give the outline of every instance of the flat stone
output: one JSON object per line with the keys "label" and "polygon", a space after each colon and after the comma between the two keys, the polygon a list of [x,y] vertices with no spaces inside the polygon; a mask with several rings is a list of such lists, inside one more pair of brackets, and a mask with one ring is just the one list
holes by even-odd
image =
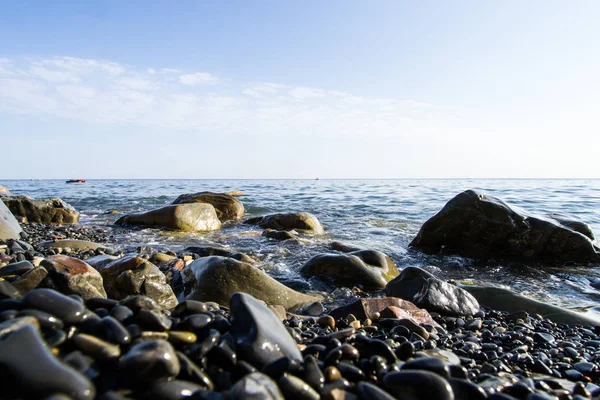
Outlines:
{"label": "flat stone", "polygon": [[262,367],[282,357],[286,356],[295,361],[302,362],[302,356],[298,349],[297,345],[282,323],[267,307],[264,303],[245,293],[237,293],[232,296],[230,303],[231,321],[232,326],[231,331],[235,338],[239,355],[248,361]]}

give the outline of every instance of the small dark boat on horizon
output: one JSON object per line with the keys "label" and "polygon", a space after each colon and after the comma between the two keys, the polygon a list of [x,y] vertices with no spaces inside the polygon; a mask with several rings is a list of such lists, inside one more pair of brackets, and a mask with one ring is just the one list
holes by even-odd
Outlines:
{"label": "small dark boat on horizon", "polygon": [[87,180],[79,179],[69,179],[71,180],[67,180],[66,183],[85,183],[86,181]]}

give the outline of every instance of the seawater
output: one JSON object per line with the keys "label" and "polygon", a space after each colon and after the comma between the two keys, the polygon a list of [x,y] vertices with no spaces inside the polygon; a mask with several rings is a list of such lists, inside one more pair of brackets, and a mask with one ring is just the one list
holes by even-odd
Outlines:
{"label": "seawater", "polygon": [[241,224],[225,224],[221,231],[204,234],[181,234],[150,229],[136,230],[115,236],[112,241],[127,252],[138,246],[149,245],[159,249],[169,248],[176,251],[191,245],[217,245],[226,246],[258,257],[262,268],[277,279],[294,288],[324,290],[323,284],[316,280],[305,280],[297,271],[310,257],[326,251],[330,241],[339,241],[361,247],[383,251],[390,256],[399,267],[416,266],[422,267],[444,279],[508,287],[529,296],[554,304],[571,308],[583,308],[596,305],[600,298],[600,291],[589,285],[593,280],[600,279],[600,267],[566,267],[562,264],[540,265],[532,263],[478,262],[456,256],[429,256],[408,249],[409,244],[425,221],[439,211],[447,201],[464,190],[475,189],[500,198],[531,213],[547,214],[557,212],[573,216],[589,224],[596,235],[600,235],[600,180],[305,180],[90,180],[82,184],[66,184],[64,180],[1,180],[0,184],[16,193],[38,198],[59,197],[71,204],[81,213],[80,223],[86,225],[111,225],[118,216],[105,214],[109,210],[117,210],[121,214],[146,210],[169,204],[180,194],[204,191],[226,192],[232,190],[241,190],[248,196],[240,197],[248,217],[263,215],[267,213],[305,211],[315,214],[327,230],[325,236],[306,240],[303,244],[278,242],[260,236],[261,231],[253,226]]}

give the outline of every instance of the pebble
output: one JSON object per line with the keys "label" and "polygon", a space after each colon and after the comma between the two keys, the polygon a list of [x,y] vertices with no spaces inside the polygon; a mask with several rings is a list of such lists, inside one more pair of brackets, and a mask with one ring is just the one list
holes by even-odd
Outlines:
{"label": "pebble", "polygon": [[398,399],[403,400],[436,399],[437,400],[453,400],[454,396],[452,389],[448,381],[433,372],[425,371],[401,371],[397,372],[392,372],[385,375],[383,380],[383,384],[387,391]]}
{"label": "pebble", "polygon": [[64,295],[55,290],[42,288],[44,289],[35,289],[26,294],[23,298],[23,303],[28,306],[54,315],[67,324],[76,324],[83,321],[86,317],[84,305],[70,297]]}
{"label": "pebble", "polygon": [[162,378],[174,378],[180,373],[180,365],[179,360],[171,344],[164,340],[148,340],[140,343],[134,346],[119,360],[118,369],[120,378],[125,385],[136,385],[147,384]]}

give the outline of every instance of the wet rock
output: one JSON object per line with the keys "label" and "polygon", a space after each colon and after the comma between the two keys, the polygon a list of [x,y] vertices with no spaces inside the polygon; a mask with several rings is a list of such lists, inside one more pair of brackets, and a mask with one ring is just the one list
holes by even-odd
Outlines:
{"label": "wet rock", "polygon": [[183,271],[183,277],[189,300],[213,301],[223,305],[227,305],[232,295],[237,292],[245,292],[271,305],[281,305],[288,310],[294,309],[318,300],[319,298],[300,293],[283,285],[260,270],[248,264],[229,258],[213,256],[198,259],[186,267]]}
{"label": "wet rock", "polygon": [[315,400],[319,400],[320,398],[319,394],[305,382],[299,378],[292,375],[283,375],[279,380],[279,386],[286,398],[292,399]]}
{"label": "wet rock", "polygon": [[101,272],[107,265],[120,258],[112,255],[96,255],[98,256],[91,257],[87,259],[86,258],[86,263],[94,268],[98,271]]}
{"label": "wet rock", "polygon": [[108,249],[108,247],[102,244],[84,240],[60,239],[58,240],[51,240],[45,241],[38,243],[38,246],[45,248],[70,248],[76,250],[87,250]]}
{"label": "wet rock", "polygon": [[46,312],[55,316],[67,324],[76,324],[84,320],[87,316],[85,306],[81,303],[55,290],[43,288],[39,288],[31,291],[25,295],[22,299],[24,305]]}
{"label": "wet rock", "polygon": [[22,230],[21,226],[15,217],[7,207],[1,200],[0,202],[0,240],[18,239]]}
{"label": "wet rock", "polygon": [[553,213],[548,216],[562,225],[566,227],[582,234],[589,238],[591,241],[595,240],[595,237],[589,225],[573,217],[567,215],[557,213]]}
{"label": "wet rock", "polygon": [[201,192],[197,193],[180,195],[172,204],[201,203],[207,203],[212,205],[215,209],[218,217],[221,221],[238,220],[242,219],[244,215],[244,206],[238,199],[228,194],[209,192]]}
{"label": "wet rock", "polygon": [[7,281],[1,278],[0,279],[0,299],[15,299],[21,296],[21,295],[20,291]]}
{"label": "wet rock", "polygon": [[103,278],[106,291],[109,297],[119,300],[129,296],[139,294],[144,295],[154,300],[161,306],[168,309],[175,307],[178,303],[172,289],[166,282],[165,275],[154,265],[148,261],[142,258],[134,256],[129,256],[114,261],[105,267],[101,272]]}
{"label": "wet rock", "polygon": [[297,239],[298,237],[292,233],[288,231],[284,231],[271,229],[266,229],[262,232],[261,236],[269,238],[280,241],[284,241],[290,239]]}
{"label": "wet rock", "polygon": [[553,219],[541,216],[530,215],[494,197],[472,190],[468,190],[458,195],[448,202],[441,211],[424,224],[410,246],[429,253],[457,254],[474,258],[486,258],[491,257],[530,260],[553,260],[583,262],[600,262],[600,255],[590,238]]}
{"label": "wet rock", "polygon": [[148,340],[135,345],[120,359],[118,369],[120,380],[128,387],[132,387],[144,384],[149,384],[161,378],[172,378],[177,376],[180,371],[180,365],[179,360],[171,344],[164,340]]}
{"label": "wet rock", "polygon": [[376,319],[377,314],[390,307],[394,307],[394,318],[399,319],[408,319],[412,321],[417,325],[422,324],[428,324],[434,326],[440,326],[432,318],[427,311],[419,308],[409,301],[393,297],[384,297],[382,298],[364,298],[358,299],[345,306],[339,307],[331,311],[329,314],[335,318],[344,318],[350,314],[352,314],[360,320],[371,319]]}
{"label": "wet rock", "polygon": [[267,308],[265,304],[246,293],[236,293],[231,297],[230,310],[231,314],[232,332],[236,340],[236,347],[241,355],[248,361],[256,363],[260,368],[282,357],[286,356],[295,361],[302,362],[302,357],[297,347],[296,343],[276,316]]}
{"label": "wet rock", "polygon": [[138,398],[158,400],[176,400],[188,398],[195,392],[205,390],[205,388],[194,383],[181,380],[166,381],[164,380],[153,383],[137,392]]}
{"label": "wet rock", "polygon": [[35,267],[30,270],[13,282],[14,287],[21,293],[24,294],[34,289],[40,285],[48,275],[48,271],[42,267]]}
{"label": "wet rock", "polygon": [[58,198],[53,198],[41,200],[36,200],[26,196],[7,196],[0,198],[11,211],[14,216],[23,218],[25,222],[34,222],[64,224],[77,224],[79,221],[79,213],[69,204]]}
{"label": "wet rock", "polygon": [[57,393],[63,393],[73,399],[93,399],[95,395],[95,389],[93,385],[86,377],[55,357],[46,345],[37,330],[30,324],[0,337],[0,374],[2,381],[8,383],[2,386],[2,397],[11,398],[41,398]]}
{"label": "wet rock", "polygon": [[398,277],[388,283],[385,289],[387,294],[390,296],[400,297],[413,302],[418,306],[434,312],[444,315],[456,316],[461,315],[472,315],[479,310],[479,304],[474,296],[463,289],[438,279],[428,272],[416,267],[406,267]]}
{"label": "wet rock", "polygon": [[435,373],[427,371],[402,371],[398,372],[392,372],[385,375],[383,379],[383,384],[388,392],[400,400],[416,400],[425,399],[448,400],[453,400],[454,396],[451,388],[448,382]]}
{"label": "wet rock", "polygon": [[103,280],[100,273],[85,262],[76,258],[60,255],[56,255],[43,260],[40,265],[48,270],[49,275],[57,287],[65,294],[76,294],[80,296],[85,300],[96,297],[103,298],[107,297],[103,284]]}
{"label": "wet rock", "polygon": [[309,213],[278,213],[249,219],[244,222],[250,224],[255,224],[264,229],[272,229],[280,231],[288,231],[293,230],[304,233],[320,234],[324,233],[323,227],[315,216]]}
{"label": "wet rock", "polygon": [[322,278],[331,279],[337,283],[350,286],[355,285],[361,285],[367,288],[383,289],[388,282],[399,274],[398,270],[394,263],[383,253],[371,250],[360,250],[351,253],[343,254],[323,254],[312,257],[301,269],[300,272],[305,275],[312,276],[316,275]]}
{"label": "wet rock", "polygon": [[199,232],[212,231],[220,229],[221,223],[213,206],[205,203],[191,203],[187,204],[172,205],[148,211],[131,214],[119,218],[115,223],[117,225],[137,225],[183,231],[188,232]]}
{"label": "wet rock", "polygon": [[258,372],[254,372],[245,376],[232,387],[230,394],[232,400],[283,400],[284,398],[277,385],[273,380],[266,375]]}
{"label": "wet rock", "polygon": [[191,247],[188,247],[180,253],[189,253],[196,254],[200,257],[217,256],[226,257],[234,259],[245,263],[254,264],[256,261],[247,255],[242,253],[237,252],[224,248],[208,246],[200,247],[195,246]]}

